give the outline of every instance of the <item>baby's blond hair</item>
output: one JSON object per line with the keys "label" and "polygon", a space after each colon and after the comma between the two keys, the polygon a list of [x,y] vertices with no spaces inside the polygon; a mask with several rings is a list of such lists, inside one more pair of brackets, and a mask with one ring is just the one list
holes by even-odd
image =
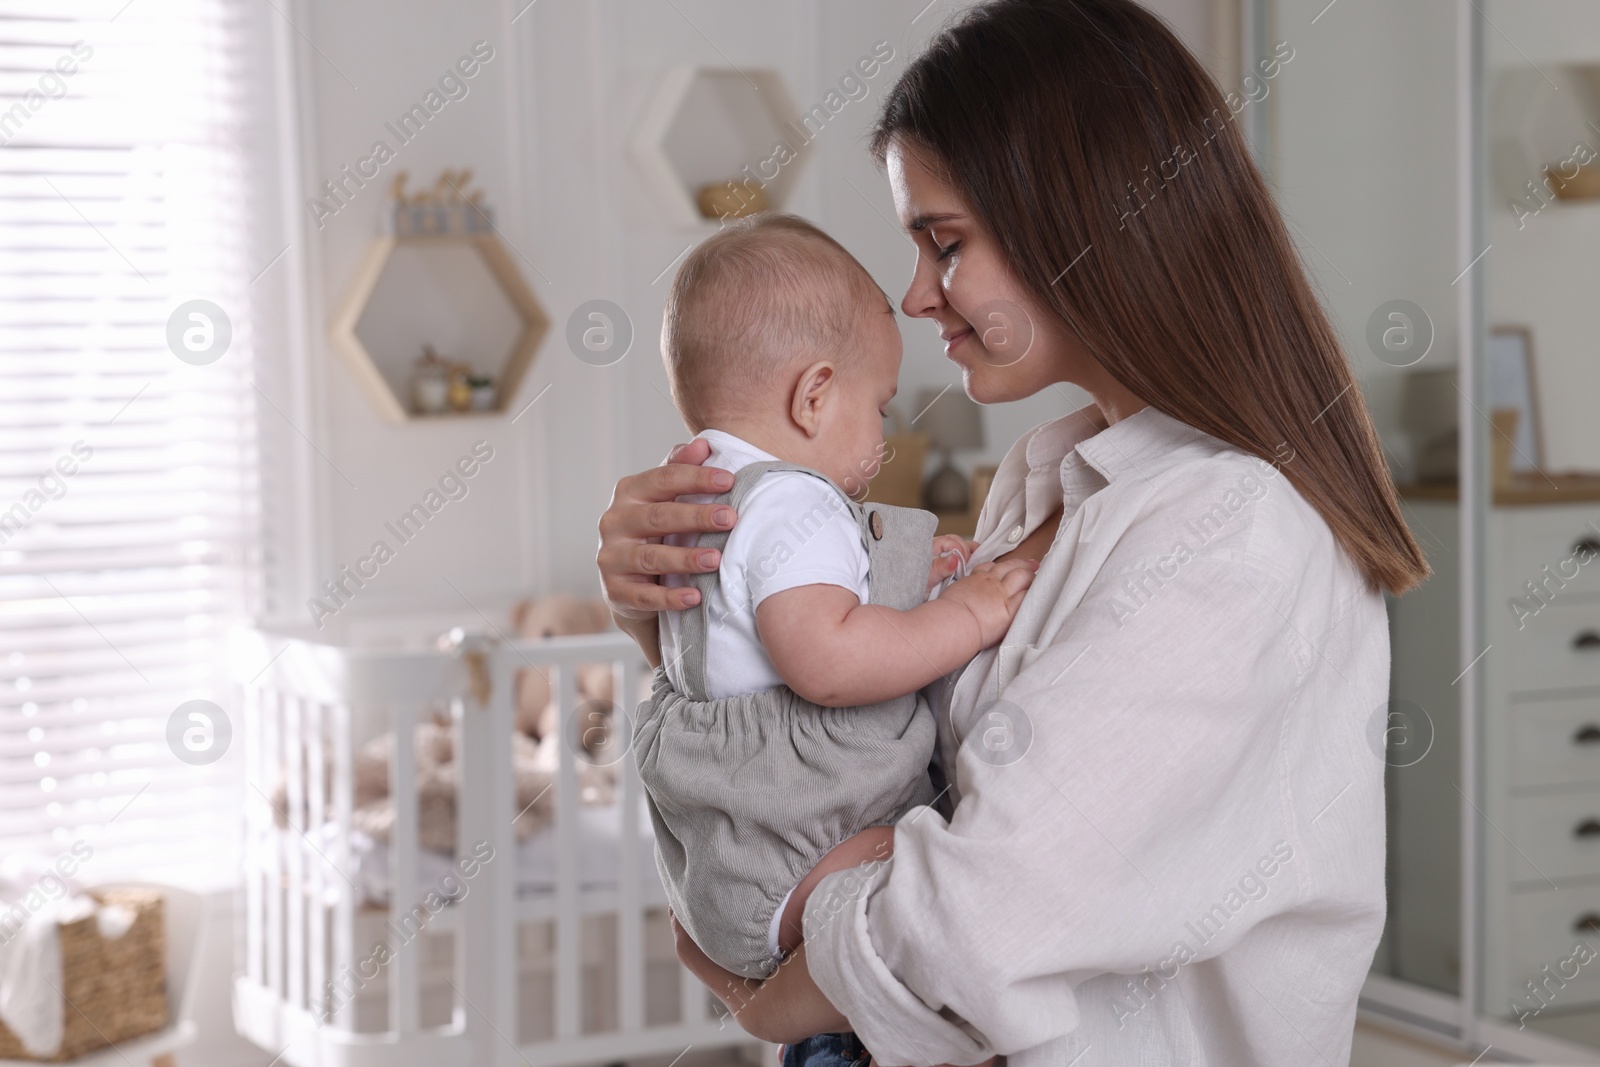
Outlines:
{"label": "baby's blond hair", "polygon": [[677,272],[667,300],[662,331],[662,351],[674,402],[689,428],[697,433],[735,412],[744,412],[788,379],[785,371],[819,358],[834,358],[846,374],[853,355],[849,347],[862,315],[888,301],[867,271],[841,244],[809,222],[791,214],[764,212],[732,221],[692,250]]}

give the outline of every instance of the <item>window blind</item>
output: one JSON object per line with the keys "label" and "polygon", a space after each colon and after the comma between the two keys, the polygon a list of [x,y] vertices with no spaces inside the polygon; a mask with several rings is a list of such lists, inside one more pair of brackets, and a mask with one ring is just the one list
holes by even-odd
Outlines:
{"label": "window blind", "polygon": [[162,875],[196,883],[224,880],[237,866],[240,744],[212,762],[182,758],[169,739],[169,722],[181,704],[210,700],[238,729],[224,647],[230,627],[250,614],[258,590],[260,511],[247,234],[238,12],[225,0],[0,0],[0,857],[36,855],[47,861],[74,850],[82,880]]}

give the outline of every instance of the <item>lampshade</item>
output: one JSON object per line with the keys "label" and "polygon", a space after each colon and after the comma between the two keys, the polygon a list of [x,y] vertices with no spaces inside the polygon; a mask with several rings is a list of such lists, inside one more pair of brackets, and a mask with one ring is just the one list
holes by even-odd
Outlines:
{"label": "lampshade", "polygon": [[932,448],[944,451],[982,448],[984,444],[981,408],[960,389],[950,388],[942,391],[938,388],[924,388],[917,392],[917,407],[921,413],[915,420],[915,429],[929,436]]}

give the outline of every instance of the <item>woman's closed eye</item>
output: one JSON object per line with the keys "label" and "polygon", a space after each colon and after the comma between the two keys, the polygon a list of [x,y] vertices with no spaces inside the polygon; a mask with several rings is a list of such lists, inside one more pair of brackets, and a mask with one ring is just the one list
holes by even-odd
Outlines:
{"label": "woman's closed eye", "polygon": [[942,247],[935,245],[937,253],[936,260],[943,260],[960,248],[961,244],[959,240],[951,243],[950,245]]}

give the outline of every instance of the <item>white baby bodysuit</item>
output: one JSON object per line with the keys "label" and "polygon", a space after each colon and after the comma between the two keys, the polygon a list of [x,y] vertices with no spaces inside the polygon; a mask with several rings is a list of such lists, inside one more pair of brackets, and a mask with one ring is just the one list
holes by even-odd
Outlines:
{"label": "white baby bodysuit", "polygon": [[[774,471],[761,478],[746,494],[722,552],[718,584],[707,603],[706,685],[711,699],[759,691],[783,684],[757,634],[755,612],[762,600],[775,593],[804,585],[833,584],[851,590],[864,602],[869,598],[869,558],[857,521],[840,495],[822,480],[804,472]],[[713,448],[706,464],[735,472],[748,463],[777,458],[741,439],[714,428],[699,433]],[[660,637],[662,657],[669,681],[681,692],[680,613],[668,611]],[[699,535],[668,535],[667,544],[693,545]],[[678,498],[683,502],[704,503],[716,498],[698,494]],[[688,585],[684,575],[665,575],[665,585]]]}

